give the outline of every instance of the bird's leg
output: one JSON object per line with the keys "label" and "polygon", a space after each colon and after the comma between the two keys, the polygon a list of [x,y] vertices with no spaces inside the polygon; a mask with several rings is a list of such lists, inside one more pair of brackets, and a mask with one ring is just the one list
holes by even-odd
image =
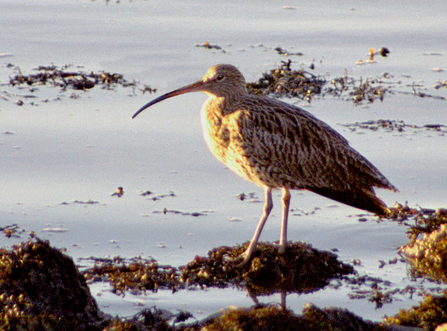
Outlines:
{"label": "bird's leg", "polygon": [[265,187],[265,202],[262,215],[259,221],[256,229],[249,245],[245,252],[236,258],[236,260],[244,259],[239,265],[244,265],[249,261],[252,254],[255,249],[263,228],[273,207],[271,188],[269,187]]}
{"label": "bird's leg", "polygon": [[282,191],[282,208],[283,206],[282,213],[282,218],[281,229],[279,245],[279,253],[284,253],[286,244],[287,244],[287,234],[288,216],[291,196],[289,191],[287,188],[283,188]]}

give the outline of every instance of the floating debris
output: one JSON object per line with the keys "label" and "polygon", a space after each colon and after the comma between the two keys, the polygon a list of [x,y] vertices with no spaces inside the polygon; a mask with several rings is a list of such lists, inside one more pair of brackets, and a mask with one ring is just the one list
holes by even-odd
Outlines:
{"label": "floating debris", "polygon": [[378,53],[382,56],[385,57],[387,57],[390,52],[388,48],[384,47],[382,47],[379,51]]}
{"label": "floating debris", "polygon": [[[149,197],[148,199],[151,200],[155,201],[160,200],[167,197],[174,197],[177,195],[172,191],[168,192],[170,193],[161,194]],[[148,191],[147,191],[139,195],[146,196],[152,194],[152,192]],[[150,193],[147,193],[148,192]]]}
{"label": "floating debris", "polygon": [[158,90],[154,88],[152,88],[148,85],[144,84],[142,89],[140,89],[143,94],[145,94],[147,92],[151,94],[156,92]]}
{"label": "floating debris", "polygon": [[[367,275],[357,275],[343,277],[344,281],[350,286],[351,291],[348,295],[350,299],[366,299],[371,302],[375,302],[376,306],[376,309],[382,308],[385,303],[393,303],[394,295],[399,294],[405,294],[408,292],[408,288],[401,289],[392,287],[392,283],[377,277],[371,277]],[[358,263],[354,263],[354,265],[361,265]],[[406,263],[402,259],[401,263]],[[381,262],[385,263],[387,262],[383,261]]]}
{"label": "floating debris", "polygon": [[443,100],[447,100],[447,97],[441,96],[437,96],[421,92],[416,91],[415,87],[416,87],[415,83],[412,84],[413,95],[418,97],[425,98],[431,98]]}
{"label": "floating debris", "polygon": [[12,236],[17,237],[21,237],[16,234],[18,233],[20,228],[19,227],[17,224],[11,224],[13,225],[9,225],[1,227],[0,226],[0,231],[3,231],[5,234],[7,238],[11,238]]}
{"label": "floating debris", "polygon": [[369,53],[369,57],[368,61],[359,60],[355,63],[358,65],[362,65],[366,63],[372,64],[370,63],[375,63],[374,59],[375,57],[375,55],[379,55],[379,54],[383,57],[387,57],[390,52],[388,48],[384,47],[382,47],[379,51],[375,51],[373,48],[370,48]]}
{"label": "floating debris", "polygon": [[283,6],[280,8],[287,10],[296,10],[297,8],[293,6]]}
{"label": "floating debris", "polygon": [[68,232],[69,230],[65,228],[55,227],[52,228],[46,228],[42,229],[42,232],[61,233]]}
{"label": "floating debris", "polygon": [[95,204],[99,204],[99,201],[90,200],[90,199],[86,201],[77,200],[73,200],[72,203],[75,204],[84,204],[88,205]]}
{"label": "floating debris", "polygon": [[442,81],[438,81],[437,85],[436,83],[435,89],[438,89],[443,87],[447,87],[447,81],[441,82]]}
{"label": "floating debris", "polygon": [[255,192],[251,192],[247,193],[241,193],[235,196],[242,201],[247,200],[251,202],[261,202],[261,201],[258,196],[257,196]]}
{"label": "floating debris", "polygon": [[208,215],[206,214],[210,212],[209,211],[195,212],[185,212],[177,210],[169,210],[166,208],[165,207],[162,211],[156,210],[152,212],[155,213],[162,213],[166,215],[168,213],[177,214],[185,216],[195,216],[193,217],[203,216]]}
{"label": "floating debris", "polygon": [[283,49],[280,47],[276,47],[275,50],[278,54],[288,56],[293,55],[300,56],[304,55],[303,53],[299,52],[293,53]]}
{"label": "floating debris", "polygon": [[118,187],[116,191],[110,195],[113,196],[117,196],[119,198],[123,196],[124,192],[123,187]]}
{"label": "floating debris", "polygon": [[208,49],[215,49],[220,50],[223,48],[218,45],[213,45],[208,42],[204,42],[203,44],[197,44],[193,45],[196,47],[200,47]]}
{"label": "floating debris", "polygon": [[432,130],[447,133],[447,126],[442,124],[428,124],[422,125],[408,124],[401,120],[388,120],[381,119],[377,120],[371,120],[363,122],[358,122],[346,124],[339,124],[350,129],[353,131],[357,129],[365,129],[369,130],[376,131],[380,129],[384,129],[391,132],[397,131],[398,132],[403,132],[407,129],[412,129],[414,130],[419,129]]}
{"label": "floating debris", "polygon": [[428,53],[423,53],[424,56],[443,56],[443,53],[435,52],[432,52]]}

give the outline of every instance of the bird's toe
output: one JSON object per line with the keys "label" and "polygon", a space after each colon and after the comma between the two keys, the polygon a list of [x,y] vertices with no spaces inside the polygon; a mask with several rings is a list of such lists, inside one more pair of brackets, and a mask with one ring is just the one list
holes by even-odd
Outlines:
{"label": "bird's toe", "polygon": [[285,252],[286,244],[273,243],[273,246],[278,249],[278,252],[279,254],[283,254]]}
{"label": "bird's toe", "polygon": [[227,260],[228,262],[233,264],[238,267],[242,267],[246,265],[250,260],[250,256],[246,252],[243,253],[234,258],[228,258]]}

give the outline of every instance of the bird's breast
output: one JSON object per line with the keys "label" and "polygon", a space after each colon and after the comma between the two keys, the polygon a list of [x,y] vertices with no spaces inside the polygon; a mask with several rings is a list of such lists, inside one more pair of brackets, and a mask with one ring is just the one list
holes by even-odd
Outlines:
{"label": "bird's breast", "polygon": [[226,157],[227,151],[230,141],[229,131],[223,117],[219,111],[217,106],[211,100],[207,100],[203,106],[201,112],[201,119],[203,132],[205,140],[211,152],[221,161],[226,163]]}
{"label": "bird's breast", "polygon": [[205,140],[210,150],[215,156],[218,159],[225,164],[232,170],[239,175],[259,185],[266,185],[266,182],[260,180],[261,176],[257,173],[259,169],[253,168],[253,158],[255,153],[253,143],[244,135],[244,131],[241,125],[245,118],[246,114],[242,111],[230,112],[223,116],[223,112],[209,104],[205,103],[202,109],[201,115],[202,125]]}

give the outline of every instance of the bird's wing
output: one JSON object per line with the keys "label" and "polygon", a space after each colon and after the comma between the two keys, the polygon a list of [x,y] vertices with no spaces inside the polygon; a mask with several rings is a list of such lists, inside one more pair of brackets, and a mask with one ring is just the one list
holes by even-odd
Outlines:
{"label": "bird's wing", "polygon": [[233,113],[227,116],[227,121],[230,134],[230,147],[233,154],[244,158],[258,173],[253,175],[264,174],[265,185],[276,187],[284,186],[293,189],[329,188],[335,190],[365,189],[372,191],[372,186],[395,189],[373,164],[348,145],[348,141],[332,128],[309,113],[299,108],[280,101],[268,98],[248,97],[237,104]]}

